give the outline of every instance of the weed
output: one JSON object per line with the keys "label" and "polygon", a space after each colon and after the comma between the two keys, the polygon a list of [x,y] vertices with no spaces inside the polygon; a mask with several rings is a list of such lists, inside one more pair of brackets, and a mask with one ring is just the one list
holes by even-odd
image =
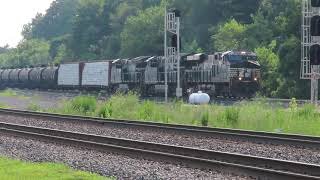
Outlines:
{"label": "weed", "polygon": [[112,102],[107,102],[109,103],[106,103],[99,108],[101,109],[99,109],[97,114],[99,118],[100,117],[105,118],[109,118],[113,116],[113,112],[112,114],[113,111]]}
{"label": "weed", "polygon": [[207,127],[209,122],[209,113],[207,109],[201,116],[201,125]]}
{"label": "weed", "polygon": [[298,108],[298,105],[296,101],[296,98],[292,98],[289,104],[289,108],[290,108],[292,112],[296,112]]}
{"label": "weed", "polygon": [[86,114],[91,113],[95,111],[97,105],[97,101],[94,97],[90,96],[79,96],[75,98],[71,101],[71,106],[72,110],[78,112],[82,114]]}
{"label": "weed", "polygon": [[146,120],[152,120],[153,116],[154,108],[155,110],[154,105],[155,104],[149,101],[144,101],[146,102],[143,102],[139,109],[139,119]]}
{"label": "weed", "polygon": [[237,123],[238,125],[239,116],[239,112],[240,112],[239,108],[233,107],[229,107],[225,109],[225,117],[228,125],[231,125],[232,127],[236,127]]}
{"label": "weed", "polygon": [[33,103],[31,103],[27,106],[27,110],[32,111],[36,111],[34,112],[38,111],[41,111],[41,107],[37,104]]}
{"label": "weed", "polygon": [[311,104],[307,104],[305,105],[301,108],[298,111],[298,115],[299,117],[304,119],[308,118],[312,118],[314,117],[316,113],[316,109],[314,105]]}

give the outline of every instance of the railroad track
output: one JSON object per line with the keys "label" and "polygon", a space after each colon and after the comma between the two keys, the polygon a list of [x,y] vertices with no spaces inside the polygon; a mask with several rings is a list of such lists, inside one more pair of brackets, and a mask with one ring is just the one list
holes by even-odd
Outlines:
{"label": "railroad track", "polygon": [[288,179],[292,180],[297,179],[320,179],[320,166],[311,164],[292,162],[267,158],[263,158],[233,153],[229,153],[176,146],[125,139],[79,133],[52,129],[42,128],[6,123],[0,123],[0,132],[7,133],[19,136],[40,139],[47,141],[61,143],[69,145],[73,145],[105,151],[111,152],[123,153],[154,160],[158,160],[176,163],[181,163],[195,168],[216,169],[233,173],[250,176],[261,179]]}
{"label": "railroad track", "polygon": [[279,134],[265,132],[261,132],[229,129],[213,128],[182,125],[165,124],[152,122],[146,122],[126,120],[112,119],[105,119],[89,117],[66,115],[46,113],[34,112],[18,110],[8,109],[0,109],[0,114],[5,114],[25,117],[38,118],[42,118],[74,122],[81,122],[94,124],[101,125],[110,125],[120,127],[135,127],[147,129],[152,129],[168,131],[172,131],[176,133],[191,135],[202,135],[208,137],[221,138],[225,138],[240,141],[248,141],[257,143],[268,144],[272,144],[287,145],[299,147],[320,149],[320,137],[306,136],[299,135]]}

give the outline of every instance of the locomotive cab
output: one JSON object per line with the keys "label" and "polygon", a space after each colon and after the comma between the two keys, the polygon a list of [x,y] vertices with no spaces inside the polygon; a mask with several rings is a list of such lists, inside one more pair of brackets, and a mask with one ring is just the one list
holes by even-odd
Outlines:
{"label": "locomotive cab", "polygon": [[230,67],[230,90],[232,95],[243,97],[249,97],[253,96],[255,92],[259,89],[261,76],[260,78],[260,65],[258,61],[257,60],[257,56],[255,53],[246,51],[229,51],[224,53],[223,53],[222,57],[224,61],[229,63]]}

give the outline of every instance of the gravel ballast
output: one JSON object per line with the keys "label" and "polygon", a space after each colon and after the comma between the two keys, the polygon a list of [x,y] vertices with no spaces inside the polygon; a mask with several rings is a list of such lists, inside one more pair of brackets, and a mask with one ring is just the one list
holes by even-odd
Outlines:
{"label": "gravel ballast", "polygon": [[199,135],[190,135],[178,134],[171,131],[155,130],[151,130],[139,128],[118,127],[110,125],[98,125],[82,122],[71,122],[55,120],[50,120],[30,118],[7,115],[0,115],[0,121],[5,122],[25,125],[50,128],[69,131],[116,137],[152,142],[198,148],[212,150],[235,153],[239,153],[249,155],[293,161],[316,164],[320,164],[320,150],[314,149],[301,148],[285,145],[281,145],[259,144],[251,142],[241,142],[229,139],[206,137]]}
{"label": "gravel ballast", "polygon": [[0,155],[23,160],[35,162],[52,162],[63,163],[77,169],[98,173],[104,176],[111,176],[120,179],[184,179],[249,179],[249,177],[243,176],[239,176],[216,171],[213,170],[209,171],[185,167],[186,166],[175,164],[170,164],[163,162],[155,162],[141,158],[136,158],[120,154],[95,151],[78,147],[68,146],[54,143],[28,139],[29,138],[16,137],[6,134],[0,133]]}

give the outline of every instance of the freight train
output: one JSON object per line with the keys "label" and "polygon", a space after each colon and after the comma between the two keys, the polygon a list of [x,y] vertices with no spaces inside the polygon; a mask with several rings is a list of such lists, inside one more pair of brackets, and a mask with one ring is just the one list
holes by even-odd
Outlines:
{"label": "freight train", "polygon": [[[0,69],[0,83],[1,87],[33,88],[58,89],[99,89],[111,92],[132,90],[137,91],[143,95],[163,95],[165,91],[165,61],[164,57],[158,56],[142,56],[130,59],[122,59],[82,62],[78,62],[62,63],[57,66],[39,67],[16,69]],[[228,51],[221,53],[215,53],[210,55],[204,54],[186,54],[181,57],[181,75],[181,86],[183,89],[183,94],[186,95],[200,90],[214,96],[252,97],[259,89],[261,79],[260,72],[260,66],[255,53],[244,51]],[[167,64],[167,78],[169,95],[174,96],[177,84],[177,63],[168,59]]]}

